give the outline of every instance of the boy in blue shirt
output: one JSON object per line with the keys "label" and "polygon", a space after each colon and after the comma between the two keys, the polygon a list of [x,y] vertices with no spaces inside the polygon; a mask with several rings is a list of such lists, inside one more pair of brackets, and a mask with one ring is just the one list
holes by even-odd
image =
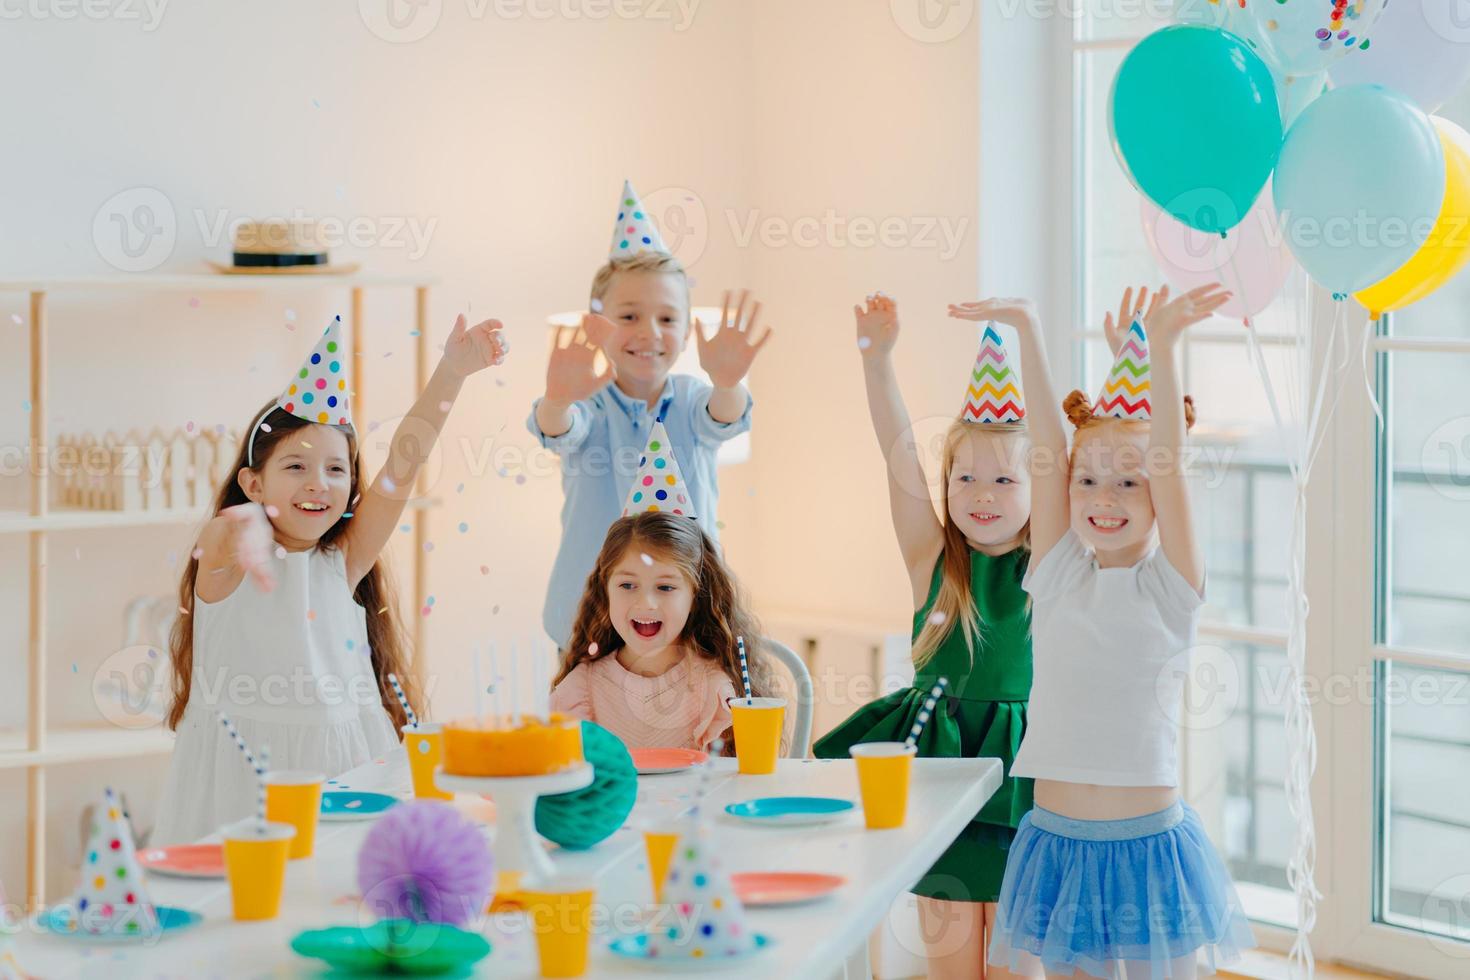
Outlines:
{"label": "boy in blue shirt", "polygon": [[[757,335],[760,305],[742,291],[732,315],[730,294],[726,292],[720,327],[709,340],[691,319],[688,281],[682,265],[669,254],[629,183],[625,183],[609,260],[594,276],[590,308],[580,328],[562,328],[551,353],[545,395],[536,401],[526,426],[544,447],[561,457],[565,501],[561,513],[562,533],[543,612],[543,626],[562,651],[567,648],[578,603],[608,528],[620,515],[654,420],[662,415],[679,466],[687,481],[694,513],[711,539],[718,543],[716,454],[721,443],[749,430],[752,401],[742,382],[756,355],[773,334],[769,327]],[[701,366],[712,382],[669,373],[693,331]],[[594,361],[601,350],[608,367],[598,374]]]}

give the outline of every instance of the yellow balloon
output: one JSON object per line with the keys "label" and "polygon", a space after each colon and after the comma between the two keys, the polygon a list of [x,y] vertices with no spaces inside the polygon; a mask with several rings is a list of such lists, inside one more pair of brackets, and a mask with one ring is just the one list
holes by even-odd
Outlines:
{"label": "yellow balloon", "polygon": [[1446,190],[1439,214],[1424,244],[1406,263],[1388,277],[1354,294],[1355,298],[1375,316],[1399,309],[1424,298],[1440,288],[1470,260],[1470,134],[1456,124],[1437,116],[1431,116],[1446,157]]}

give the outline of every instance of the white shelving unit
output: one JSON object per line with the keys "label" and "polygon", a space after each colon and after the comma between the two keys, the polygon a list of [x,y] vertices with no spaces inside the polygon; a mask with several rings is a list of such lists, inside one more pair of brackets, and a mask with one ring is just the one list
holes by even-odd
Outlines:
{"label": "white shelving unit", "polygon": [[[0,731],[0,770],[25,769],[27,782],[27,851],[26,900],[32,908],[45,900],[46,774],[51,766],[163,754],[171,750],[172,740],[162,729],[129,730],[107,725],[50,728],[47,718],[47,550],[49,533],[113,528],[194,524],[207,516],[206,508],[127,512],[51,509],[46,465],[31,465],[28,510],[0,510],[0,534],[27,535],[29,567],[27,641],[28,710],[24,731]],[[363,294],[367,288],[412,288],[415,298],[414,390],[421,390],[428,377],[428,293],[435,280],[422,277],[294,275],[252,276],[202,272],[194,274],[124,275],[0,281],[0,292],[21,292],[29,294],[29,447],[34,459],[43,460],[47,450],[47,297],[55,292],[159,291],[224,292],[300,291],[336,288],[347,290],[350,298],[349,330],[353,370],[354,415],[366,419],[365,400]],[[413,536],[412,583],[414,601],[411,628],[415,653],[423,649],[424,618],[416,614],[427,597],[425,545],[428,534],[428,511],[440,502],[423,496],[422,476],[418,495],[409,502]],[[415,655],[415,669],[421,669],[421,659]]]}

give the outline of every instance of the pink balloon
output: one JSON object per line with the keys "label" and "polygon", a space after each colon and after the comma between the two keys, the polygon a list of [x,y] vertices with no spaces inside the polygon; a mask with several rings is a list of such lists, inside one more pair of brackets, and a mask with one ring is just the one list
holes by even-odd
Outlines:
{"label": "pink balloon", "polygon": [[1152,201],[1140,195],[1142,227],[1149,249],[1169,283],[1181,291],[1217,282],[1222,283],[1235,294],[1216,312],[1223,317],[1245,319],[1260,313],[1278,295],[1295,264],[1278,221],[1268,183],[1244,219],[1223,237],[1195,230],[1160,210]]}

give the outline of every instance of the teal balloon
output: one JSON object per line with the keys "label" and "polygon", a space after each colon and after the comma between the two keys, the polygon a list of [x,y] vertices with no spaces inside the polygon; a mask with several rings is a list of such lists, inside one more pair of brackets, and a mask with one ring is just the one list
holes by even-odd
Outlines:
{"label": "teal balloon", "polygon": [[593,783],[585,789],[541,798],[537,801],[534,820],[537,833],[565,848],[579,850],[591,848],[617,831],[623,824],[635,805],[637,793],[637,772],[628,749],[616,735],[590,721],[582,721],[583,755],[594,771]]}
{"label": "teal balloon", "polygon": [[1174,25],[1150,34],[1131,50],[1118,70],[1110,94],[1108,119],[1114,150],[1120,165],[1134,186],[1163,210],[1190,227],[1220,235],[1243,220],[1273,171],[1282,142],[1282,122],[1271,71],[1243,40],[1223,30],[1198,25]]}
{"label": "teal balloon", "polygon": [[1381,281],[1407,262],[1423,243],[1440,211],[1446,187],[1445,154],[1436,130],[1426,114],[1407,99],[1379,85],[1356,85],[1329,90],[1305,108],[1287,134],[1273,182],[1274,199],[1289,248],[1312,279],[1339,295],[1351,293]]}

